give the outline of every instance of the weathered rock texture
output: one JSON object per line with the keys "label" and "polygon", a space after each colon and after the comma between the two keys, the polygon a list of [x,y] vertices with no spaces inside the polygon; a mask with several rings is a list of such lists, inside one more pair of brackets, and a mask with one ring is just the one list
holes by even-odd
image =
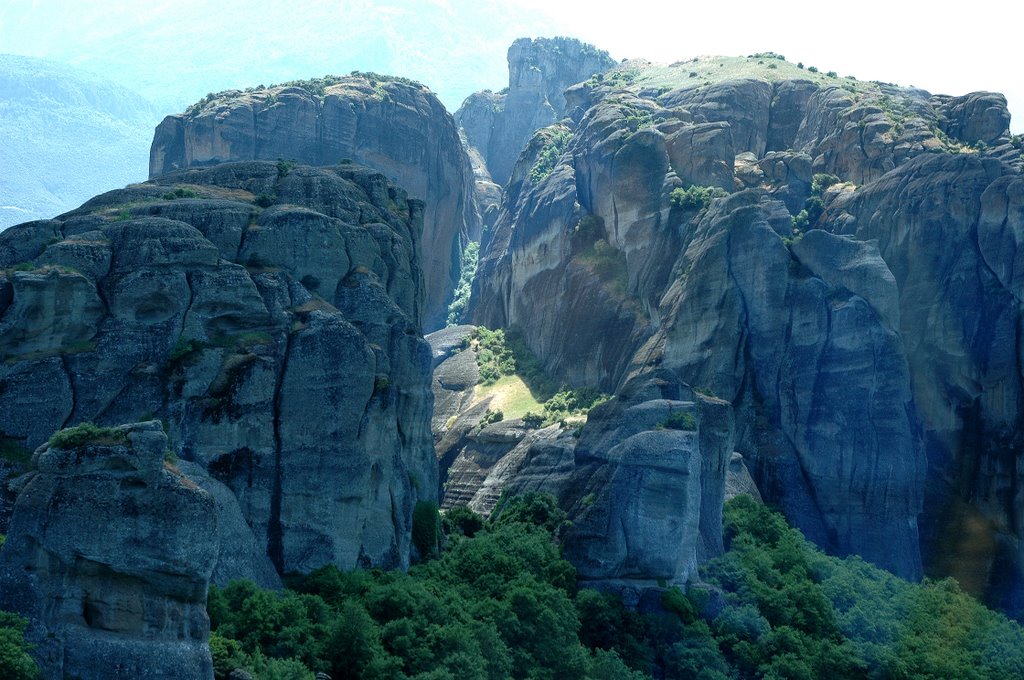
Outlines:
{"label": "weathered rock texture", "polygon": [[201,101],[183,113],[166,117],[156,130],[150,154],[150,178],[179,169],[208,166],[227,161],[286,159],[317,166],[335,165],[349,159],[378,170],[423,204],[424,235],[421,267],[426,285],[422,307],[424,328],[443,326],[446,307],[459,276],[460,251],[467,237],[478,231],[473,195],[473,173],[453,119],[433,93],[419,83],[372,74],[365,74],[242,91],[227,91]]}
{"label": "weathered rock texture", "polygon": [[[470,314],[474,324],[516,328],[556,379],[616,391],[658,373],[730,401],[736,414],[737,445],[767,501],[778,503],[810,538],[839,554],[856,553],[907,577],[951,571],[945,566],[978,546],[949,540],[959,528],[978,527],[997,548],[972,562],[983,576],[973,589],[1014,608],[1022,603],[1020,480],[1022,358],[1021,153],[1010,141],[1002,97],[984,92],[957,98],[809,73],[783,61],[760,67],[756,59],[702,59],[665,67],[633,62],[566,91],[571,118],[535,134],[515,164],[493,232],[484,240]],[[717,186],[731,196],[693,201],[674,189]],[[813,181],[815,172],[836,174],[840,181],[827,189]]]}
{"label": "weathered rock texture", "polygon": [[300,166],[285,170],[270,162],[244,162],[183,171],[103,195],[59,219],[16,226],[0,234],[0,336],[0,428],[7,442],[32,450],[59,428],[85,421],[109,425],[151,418],[165,421],[175,454],[207,471],[212,481],[197,480],[225,507],[231,505],[214,480],[232,491],[246,527],[231,519],[238,542],[229,549],[215,576],[220,581],[239,576],[274,581],[265,566],[248,559],[247,528],[279,572],[310,570],[322,565],[403,567],[408,564],[411,514],[417,500],[436,498],[436,470],[430,436],[430,352],[417,327],[423,298],[419,252],[424,208],[377,173],[353,164],[324,169]]}
{"label": "weathered rock texture", "polygon": [[552,492],[569,511],[573,522],[565,537],[565,555],[578,569],[579,578],[589,584],[618,591],[644,583],[650,588],[659,582],[683,583],[695,576],[698,564],[722,553],[722,514],[726,472],[734,440],[733,412],[726,402],[697,395],[667,374],[641,378],[626,385],[617,398],[593,409],[577,440],[568,433],[550,433],[501,463],[506,469],[504,487],[511,494],[527,491]]}
{"label": "weathered rock texture", "polygon": [[205,609],[208,585],[218,553],[219,525],[214,498],[164,459],[168,440],[157,421],[117,428],[118,436],[66,448],[44,445],[35,452],[31,474],[18,498],[5,546],[0,552],[0,609],[15,611],[31,619],[27,635],[46,678],[82,678],[86,679],[156,677],[213,679],[213,668],[208,644],[209,622]]}
{"label": "weathered rock texture", "polygon": [[[574,39],[560,38],[517,39],[508,50],[509,84],[508,89],[498,93],[486,91],[476,93],[467,98],[455,115],[456,122],[464,132],[470,146],[477,150],[484,163],[489,178],[501,186],[507,184],[520,151],[535,131],[559,120],[569,111],[563,92],[567,87],[611,68],[615,63],[606,52]],[[481,213],[487,206],[482,204]]]}
{"label": "weathered rock texture", "polygon": [[494,509],[503,493],[538,491],[554,494],[570,512],[574,525],[565,537],[566,556],[574,563],[581,578],[588,584],[621,592],[649,589],[660,581],[683,583],[696,574],[698,562],[722,553],[722,508],[727,470],[734,439],[732,410],[725,401],[701,397],[669,375],[635,380],[613,402],[594,409],[582,429],[556,425],[529,430],[519,418],[487,424],[480,422],[490,404],[490,397],[474,398],[473,389],[479,378],[474,351],[458,351],[474,327],[460,326],[428,335],[435,357],[435,403],[446,405],[444,412],[435,416],[434,427],[443,509],[463,505],[486,516]]}

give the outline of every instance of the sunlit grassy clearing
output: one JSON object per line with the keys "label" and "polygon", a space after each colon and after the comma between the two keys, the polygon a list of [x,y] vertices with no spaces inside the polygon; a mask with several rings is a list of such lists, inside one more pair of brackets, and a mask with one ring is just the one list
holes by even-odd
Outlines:
{"label": "sunlit grassy clearing", "polygon": [[492,411],[502,411],[506,420],[520,418],[528,412],[542,414],[544,410],[542,404],[536,400],[523,380],[518,375],[511,375],[502,377],[493,384],[489,386],[478,385],[475,389],[473,402],[478,403],[484,399],[492,397],[489,407]]}

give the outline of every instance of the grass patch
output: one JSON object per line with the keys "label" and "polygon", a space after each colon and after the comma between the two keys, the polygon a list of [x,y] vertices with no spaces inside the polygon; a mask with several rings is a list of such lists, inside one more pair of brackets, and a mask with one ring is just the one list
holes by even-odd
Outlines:
{"label": "grass patch", "polygon": [[86,422],[77,426],[59,431],[50,437],[49,442],[50,447],[65,449],[88,445],[113,445],[126,444],[128,440],[126,432],[116,428],[98,426],[92,423]]}
{"label": "grass patch", "polygon": [[491,411],[500,411],[506,419],[514,419],[521,418],[529,412],[543,412],[543,404],[538,401],[522,378],[517,375],[509,375],[502,377],[490,385],[478,385],[474,394],[474,401],[480,401],[487,398],[491,398],[490,407]]}
{"label": "grass patch", "polygon": [[544,371],[541,362],[529,349],[516,331],[492,330],[479,326],[468,340],[468,347],[476,353],[481,379],[474,394],[474,403],[491,396],[491,410],[502,412],[504,417],[510,419],[525,418],[529,427],[541,427],[552,423],[584,420],[589,409],[611,398],[592,387],[572,388],[555,383]]}

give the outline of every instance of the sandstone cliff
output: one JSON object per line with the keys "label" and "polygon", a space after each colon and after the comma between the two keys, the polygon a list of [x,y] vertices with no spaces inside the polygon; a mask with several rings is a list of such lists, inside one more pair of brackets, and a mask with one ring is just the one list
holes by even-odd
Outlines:
{"label": "sandstone cliff", "polygon": [[18,612],[31,620],[27,638],[35,647],[33,653],[46,677],[118,678],[161,677],[212,680],[214,670],[208,645],[209,621],[205,610],[208,585],[217,555],[219,526],[214,498],[164,459],[168,441],[157,421],[96,432],[62,432],[66,440],[38,448],[33,458],[33,471],[24,482],[0,558],[0,609]]}
{"label": "sandstone cliff", "polygon": [[[731,403],[737,415],[737,448],[749,462],[761,491],[818,543],[842,554],[855,552],[908,577],[922,574],[921,549],[933,574],[943,570],[938,557],[978,547],[949,545],[949,527],[979,526],[992,547],[976,565],[986,577],[974,589],[1008,601],[1022,593],[1016,462],[1021,450],[1021,296],[1014,272],[1019,270],[1021,153],[1009,137],[1004,98],[987,92],[955,98],[803,70],[771,55],[748,58],[703,58],[664,66],[633,61],[566,91],[571,119],[537,132],[519,157],[492,233],[484,239],[471,307],[472,321],[492,327],[515,326],[556,379],[617,391],[660,370]],[[950,498],[961,501],[951,516],[941,508]]]}
{"label": "sandstone cliff", "polygon": [[[32,450],[60,428],[85,421],[106,425],[156,418],[165,422],[174,453],[208,472],[211,484],[198,479],[234,517],[240,515],[278,572],[310,570],[322,565],[403,567],[408,564],[412,510],[418,499],[435,499],[436,471],[430,438],[430,353],[418,330],[422,298],[420,251],[424,209],[379,174],[354,164],[322,169],[247,161],[182,171],[97,197],[78,210],[54,220],[19,225],[0,234],[0,350],[0,424],[5,444]],[[277,577],[245,558],[244,544],[228,549],[215,578],[255,577],[265,583]],[[214,481],[229,487],[240,511],[214,485]]]}
{"label": "sandstone cliff", "polygon": [[227,161],[283,159],[316,166],[333,165],[350,159],[379,171],[424,204],[424,234],[421,265],[426,286],[422,306],[424,328],[442,326],[448,301],[459,276],[460,254],[467,236],[476,230],[477,218],[473,201],[473,174],[452,117],[432,92],[414,81],[371,74],[355,74],[243,91],[233,90],[213,95],[191,106],[185,113],[166,117],[156,130],[150,153],[150,178],[178,169],[208,166]]}

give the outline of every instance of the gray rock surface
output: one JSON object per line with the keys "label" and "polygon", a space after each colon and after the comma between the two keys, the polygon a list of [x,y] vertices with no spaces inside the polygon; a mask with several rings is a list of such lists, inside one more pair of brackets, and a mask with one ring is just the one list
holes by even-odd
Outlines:
{"label": "gray rock surface", "polygon": [[721,518],[726,472],[734,436],[732,411],[724,401],[702,397],[667,376],[640,379],[626,386],[617,398],[592,410],[578,440],[568,435],[546,437],[523,450],[515,476],[505,484],[509,494],[538,490],[555,494],[574,522],[565,537],[565,555],[576,567],[582,581],[599,586],[633,582],[652,586],[660,580],[683,584],[696,573],[697,564],[723,552]]}
{"label": "gray rock surface", "polygon": [[459,257],[466,238],[479,231],[474,205],[472,169],[453,119],[433,93],[416,82],[372,74],[356,75],[270,88],[227,91],[197,103],[183,113],[166,117],[156,130],[150,154],[150,178],[179,169],[207,166],[227,161],[270,160],[284,159],[317,166],[328,166],[352,160],[383,173],[415,199],[422,200],[424,233],[420,265],[426,285],[422,302],[422,323],[427,330],[442,326],[453,288],[459,277]]}
{"label": "gray rock surface", "polygon": [[611,68],[615,63],[605,51],[571,38],[558,38],[517,39],[508,49],[509,87],[501,93],[481,92],[470,96],[455,114],[455,120],[466,136],[470,146],[477,150],[494,182],[503,186],[508,183],[515,163],[523,147],[535,131],[558,121],[569,112],[563,91],[570,86]]}
{"label": "gray rock surface", "polygon": [[[483,243],[471,308],[472,321],[491,327],[516,326],[555,379],[619,392],[628,381],[661,370],[732,402],[737,418],[737,450],[746,458],[761,492],[817,543],[840,554],[854,552],[910,578],[922,574],[921,551],[934,566],[944,498],[952,494],[995,522],[1003,550],[988,563],[993,582],[1014,584],[1019,576],[995,575],[999,564],[1021,564],[1012,466],[1019,454],[1020,318],[1020,165],[1006,149],[1002,99],[982,92],[954,99],[911,89],[823,77],[685,81],[686,63],[677,65],[683,83],[665,85],[665,69],[632,62],[566,92],[574,115],[534,136],[517,161],[493,232]],[[694,206],[672,201],[672,191],[693,184],[740,192]],[[801,233],[793,227],[821,172],[836,174],[841,181],[815,197],[819,204]],[[557,137],[571,136],[559,158],[545,152]],[[918,516],[924,511],[925,533],[919,536]]]}
{"label": "gray rock surface", "polygon": [[737,452],[732,452],[726,472],[725,491],[724,499],[727,501],[740,495],[748,495],[760,502],[762,501],[761,495],[742,455]]}
{"label": "gray rock surface", "polygon": [[86,442],[66,448],[44,445],[34,453],[32,474],[19,495],[5,544],[0,553],[0,608],[25,615],[32,621],[26,637],[35,646],[32,652],[47,678],[79,677],[85,679],[153,677],[213,679],[213,667],[208,645],[209,621],[205,609],[208,585],[218,553],[219,516],[214,498],[164,459],[168,441],[158,421],[118,427],[119,436]]}
{"label": "gray rock surface", "polygon": [[[242,575],[272,586],[277,582],[262,560],[247,556],[265,554],[278,572],[307,571],[323,565],[403,567],[408,564],[412,509],[418,500],[436,498],[437,476],[431,441],[430,350],[417,329],[423,300],[420,261],[423,208],[379,174],[352,163],[328,169],[297,166],[282,175],[274,162],[246,162],[183,171],[98,197],[57,221],[16,226],[0,234],[5,301],[0,308],[0,428],[6,440],[30,450],[60,427],[86,421],[109,425],[154,417],[166,422],[174,453],[208,471],[210,488],[224,513],[233,545],[223,547],[215,577],[219,583]],[[238,501],[236,509],[217,484],[225,485]],[[260,196],[276,196],[276,204],[255,205]]]}
{"label": "gray rock surface", "polygon": [[[916,158],[856,193],[844,197],[828,227],[862,240],[875,240],[897,284],[901,335],[904,339],[915,405],[922,424],[929,468],[924,510],[924,548],[927,559],[943,566],[979,594],[1012,611],[1024,611],[1024,570],[1019,531],[1022,518],[1019,499],[1019,459],[1024,447],[1024,364],[1020,331],[1024,319],[1018,263],[1024,216],[1020,209],[1021,175],[994,159],[975,154],[938,155]],[[972,547],[951,538],[965,534],[970,526],[985,526],[985,543],[996,547],[979,561],[971,557]]]}

